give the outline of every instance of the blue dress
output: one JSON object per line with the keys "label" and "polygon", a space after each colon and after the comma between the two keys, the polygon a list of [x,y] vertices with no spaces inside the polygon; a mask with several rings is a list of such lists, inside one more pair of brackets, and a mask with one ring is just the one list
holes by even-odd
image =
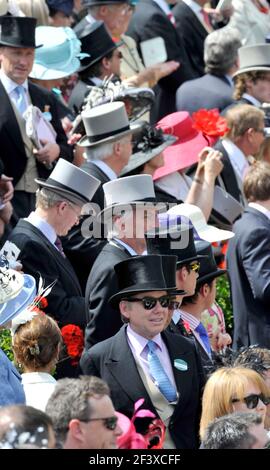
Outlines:
{"label": "blue dress", "polygon": [[2,350],[0,348],[0,406],[3,406],[15,404],[25,404],[25,396],[21,382],[21,377],[15,367]]}

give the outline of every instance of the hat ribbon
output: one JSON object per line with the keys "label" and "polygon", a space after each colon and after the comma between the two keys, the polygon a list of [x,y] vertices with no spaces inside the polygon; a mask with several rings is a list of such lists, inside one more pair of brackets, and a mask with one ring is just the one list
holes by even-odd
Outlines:
{"label": "hat ribbon", "polygon": [[122,133],[122,132],[130,130],[130,126],[128,125],[118,129],[108,132],[93,136],[88,136],[87,134],[87,137],[91,143],[93,143],[118,134]]}

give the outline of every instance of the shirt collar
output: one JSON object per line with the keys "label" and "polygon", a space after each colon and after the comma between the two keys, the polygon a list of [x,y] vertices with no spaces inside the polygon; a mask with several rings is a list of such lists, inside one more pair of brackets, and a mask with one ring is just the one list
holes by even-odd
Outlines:
{"label": "shirt collar", "polygon": [[251,103],[257,107],[261,107],[261,105],[262,103],[254,97],[248,94],[249,93],[245,93],[241,96],[244,98],[251,102]]}
{"label": "shirt collar", "polygon": [[270,211],[268,210],[263,206],[258,203],[252,202],[247,204],[249,205],[248,206],[257,210],[262,213],[269,219],[270,219]]}
{"label": "shirt collar", "polygon": [[222,143],[229,156],[229,158],[234,168],[234,169],[241,180],[243,180],[243,179],[245,175],[245,170],[248,168],[249,164],[244,154],[240,149],[239,147],[234,144],[231,140],[225,138],[225,139],[222,140]]}
{"label": "shirt collar", "polygon": [[103,161],[99,160],[91,160],[91,163],[95,164],[98,167],[103,171],[110,180],[114,180],[117,179],[117,176],[113,169]]}
{"label": "shirt collar", "polygon": [[40,217],[34,212],[31,212],[29,216],[25,219],[23,219],[27,221],[31,224],[40,230],[49,241],[53,244],[55,243],[57,236],[57,235],[53,227],[46,221]]}
{"label": "shirt collar", "polygon": [[[5,89],[9,96],[12,93],[19,84],[10,79],[4,72],[3,69],[0,69],[0,79]],[[26,79],[22,85],[24,88],[27,93],[28,91],[28,82]]]}
{"label": "shirt collar", "polygon": [[182,319],[188,323],[190,325],[191,329],[195,330],[198,325],[200,324],[200,320],[195,317],[189,313],[181,309],[180,310],[180,314]]}
{"label": "shirt collar", "polygon": [[85,18],[88,23],[92,24],[96,22],[97,20],[89,13],[88,13]]}
{"label": "shirt collar", "polygon": [[118,241],[116,242],[121,245],[129,252],[131,256],[138,256],[138,253],[130,246],[121,240],[117,238],[118,239],[114,239]]}
{"label": "shirt collar", "polygon": [[[127,327],[127,332],[128,338],[133,348],[141,354],[144,350],[149,340],[135,332],[130,325],[129,323]],[[161,334],[159,334],[155,336],[155,337],[151,339],[158,347],[162,352],[163,346],[162,341]]]}
{"label": "shirt collar", "polygon": [[232,88],[234,88],[234,82],[231,76],[226,74],[225,76],[226,80],[227,80]]}

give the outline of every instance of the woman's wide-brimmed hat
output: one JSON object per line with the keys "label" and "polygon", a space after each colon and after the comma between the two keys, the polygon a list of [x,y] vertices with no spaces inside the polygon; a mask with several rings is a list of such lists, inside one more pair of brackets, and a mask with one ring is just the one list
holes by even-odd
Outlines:
{"label": "woman's wide-brimmed hat", "polygon": [[1,261],[0,272],[0,327],[10,321],[32,302],[36,294],[36,284],[35,280],[32,276],[18,272],[8,267],[8,262],[5,266]]}
{"label": "woman's wide-brimmed hat", "polygon": [[199,277],[197,280],[197,285],[201,285],[211,281],[227,272],[227,270],[223,269],[219,269],[215,261],[213,250],[211,244],[205,241],[196,241],[195,244],[198,255],[202,255],[203,257],[200,262],[200,266]]}
{"label": "woman's wide-brimmed hat", "polygon": [[100,181],[86,172],[74,165],[64,159],[60,158],[50,176],[45,180],[35,179],[35,180],[41,188],[46,188],[62,196],[66,199],[80,206],[90,202],[93,196],[100,185]]}
{"label": "woman's wide-brimmed hat", "polygon": [[36,51],[34,65],[29,77],[40,80],[53,80],[62,78],[71,75],[79,69],[80,65],[80,58],[84,56],[80,53],[81,47],[81,43],[72,29],[68,27],[40,26],[36,28],[36,42],[44,45]]}
{"label": "woman's wide-brimmed hat", "polygon": [[156,170],[153,179],[156,180],[162,177],[184,169],[198,162],[198,153],[206,146],[211,146],[216,139],[211,138],[198,131],[194,127],[194,123],[188,112],[183,111],[170,114],[162,119],[157,123],[157,127],[162,129],[165,134],[172,135],[178,139],[175,143],[164,150],[164,166]]}
{"label": "woman's wide-brimmed hat", "polygon": [[114,266],[120,291],[112,296],[108,301],[116,308],[121,300],[139,292],[164,291],[175,293],[176,289],[175,281],[176,275],[176,266],[177,256],[170,256],[170,260],[166,267],[174,273],[174,286],[168,286],[166,280],[163,269],[162,256],[158,255],[148,255],[144,256],[134,256],[119,263]]}
{"label": "woman's wide-brimmed hat", "polygon": [[37,20],[34,18],[26,17],[4,16],[0,16],[0,46],[6,46],[20,48],[38,48],[42,46],[42,44],[36,45],[35,38],[35,34],[36,24]]}
{"label": "woman's wide-brimmed hat", "polygon": [[270,72],[270,44],[262,43],[264,44],[258,44],[250,46],[246,46],[239,48],[238,52],[239,56],[239,69],[234,73],[233,78],[243,73],[253,71],[261,71]]}
{"label": "woman's wide-brimmed hat", "polygon": [[127,165],[123,169],[120,174],[120,176],[124,176],[132,171],[136,170],[138,168],[151,160],[156,156],[163,152],[166,148],[176,142],[177,138],[168,134],[164,134],[163,129],[157,129],[147,123],[142,129],[136,140],[136,144],[133,148],[133,152],[131,156]]}
{"label": "woman's wide-brimmed hat", "polygon": [[93,147],[101,144],[114,142],[126,136],[139,131],[142,126],[141,122],[130,123],[126,111],[125,106],[123,102],[114,102],[95,107],[89,110],[84,111],[81,113],[86,133],[86,134],[78,143],[79,146],[86,147]]}

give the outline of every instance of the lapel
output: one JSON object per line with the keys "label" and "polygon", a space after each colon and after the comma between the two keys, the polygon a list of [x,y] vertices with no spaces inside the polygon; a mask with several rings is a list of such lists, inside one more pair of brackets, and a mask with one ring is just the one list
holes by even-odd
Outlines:
{"label": "lapel", "polygon": [[[6,131],[9,135],[11,140],[22,154],[22,148],[25,155],[24,149],[24,145],[19,127],[14,111],[7,93],[6,92],[4,87],[0,80],[0,100],[1,104],[0,109],[0,121],[4,126]],[[9,157],[13,158],[12,156]]]}
{"label": "lapel", "polygon": [[106,174],[96,165],[94,163],[86,161],[82,166],[81,164],[81,169],[82,169],[91,175],[94,176],[101,181],[102,185],[101,184],[101,188],[103,184],[110,181],[110,180]]}
{"label": "lapel", "polygon": [[[108,359],[105,360],[105,364],[115,379],[118,383],[120,388],[126,393],[133,402],[137,401],[139,397],[148,397],[148,394],[140,377],[130,348],[127,341],[126,330],[126,326],[123,326],[119,332],[114,337],[114,338]],[[132,379],[132,385],[131,382],[131,377]]]}
{"label": "lapel", "polygon": [[192,24],[192,25],[197,32],[200,37],[204,40],[208,34],[208,31],[204,25],[198,18],[191,8],[187,6],[184,2],[181,2],[181,5],[187,16]]}
{"label": "lapel", "polygon": [[222,161],[224,165],[224,167],[222,171],[220,176],[221,176],[223,180],[225,185],[226,191],[234,197],[237,201],[241,202],[241,192],[236,179],[235,172],[231,163],[228,155],[227,152],[222,144],[222,142],[218,142],[220,143],[216,146],[219,151],[220,149],[223,155]]}
{"label": "lapel", "polygon": [[43,234],[39,229],[35,227],[27,221],[21,219],[18,224],[18,228],[24,232],[28,235],[33,239],[33,233],[40,243],[46,247],[50,254],[57,262],[61,268],[66,274],[70,279],[79,290],[81,293],[81,289],[76,275],[68,259],[63,257],[59,251],[55,248],[53,246],[47,238]]}

